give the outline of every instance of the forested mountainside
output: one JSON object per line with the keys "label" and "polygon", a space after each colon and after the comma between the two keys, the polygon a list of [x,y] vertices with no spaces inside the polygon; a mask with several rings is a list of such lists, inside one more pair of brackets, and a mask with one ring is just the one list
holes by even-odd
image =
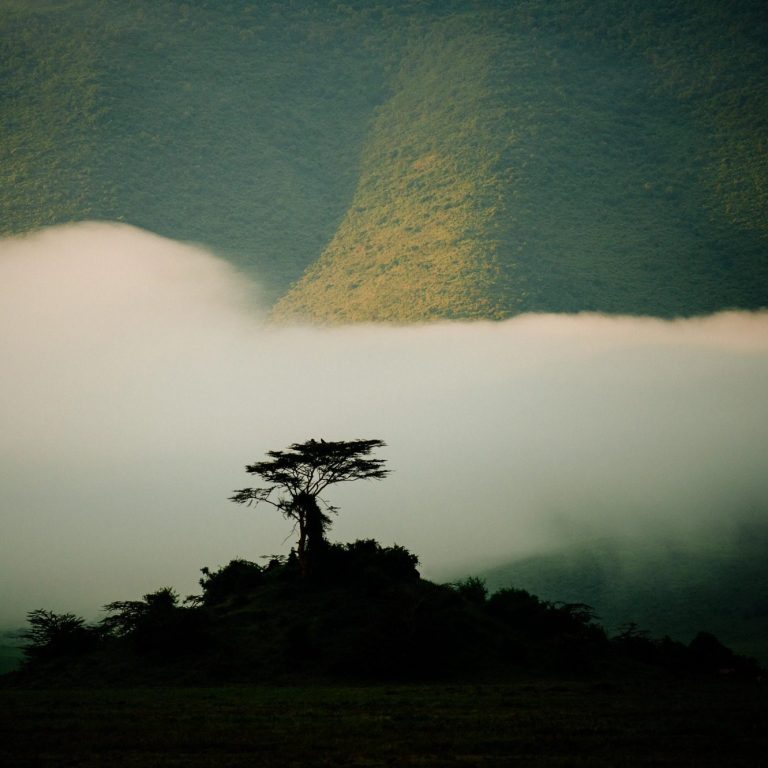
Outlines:
{"label": "forested mountainside", "polygon": [[84,0],[26,2],[0,0],[0,227],[6,235],[68,221],[99,219],[125,221],[167,236],[205,244],[263,283],[276,319],[333,322],[380,320],[404,322],[441,318],[504,318],[523,311],[598,311],[672,316],[768,305],[768,95],[767,16],[762,2],[655,0],[630,4],[615,0],[531,2],[380,0],[334,2],[207,2]]}

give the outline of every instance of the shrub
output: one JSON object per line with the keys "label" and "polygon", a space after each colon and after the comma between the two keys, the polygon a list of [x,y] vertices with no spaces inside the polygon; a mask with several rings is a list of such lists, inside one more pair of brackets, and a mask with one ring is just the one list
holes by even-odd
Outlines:
{"label": "shrub", "polygon": [[699,671],[724,673],[749,678],[757,678],[761,672],[759,664],[755,659],[737,654],[729,648],[722,644],[715,636],[710,633],[702,631],[698,633],[688,646],[689,653],[692,666]]}
{"label": "shrub", "polygon": [[470,576],[465,579],[455,582],[450,585],[461,597],[471,602],[481,604],[485,604],[488,594],[488,590],[484,579]]}
{"label": "shrub", "polygon": [[209,637],[207,632],[208,624],[206,617],[199,608],[186,608],[178,605],[179,596],[173,589],[167,587],[145,595],[142,601],[117,601],[104,606],[109,615],[102,620],[101,625],[105,633],[130,640],[139,652],[163,656],[171,656],[197,649],[207,644]]}
{"label": "shrub", "polygon": [[203,591],[201,602],[206,606],[219,605],[234,597],[239,597],[263,583],[265,571],[273,570],[282,564],[279,559],[273,558],[266,568],[247,560],[238,558],[212,572],[206,567],[200,569],[204,576],[198,581]]}
{"label": "shrub", "polygon": [[318,563],[316,575],[319,581],[362,586],[369,589],[375,589],[389,584],[415,581],[419,579],[418,558],[402,546],[383,547],[373,539],[366,539],[344,544],[332,544],[327,547]]}
{"label": "shrub", "polygon": [[[653,662],[662,658],[663,654],[660,646],[651,639],[648,632],[639,628],[635,622],[629,622],[619,627],[619,634],[611,639],[612,644],[624,655],[643,662]],[[665,649],[671,651],[671,647]]]}
{"label": "shrub", "polygon": [[29,642],[23,646],[23,651],[28,660],[44,660],[81,654],[94,649],[103,637],[99,628],[86,625],[83,619],[70,613],[59,614],[41,609],[37,609],[26,614],[31,628],[23,633],[22,637]]}
{"label": "shrub", "polygon": [[507,624],[520,629],[533,629],[542,622],[542,618],[547,609],[547,605],[536,596],[522,589],[506,588],[498,591],[491,596],[488,601],[488,610],[491,615]]}

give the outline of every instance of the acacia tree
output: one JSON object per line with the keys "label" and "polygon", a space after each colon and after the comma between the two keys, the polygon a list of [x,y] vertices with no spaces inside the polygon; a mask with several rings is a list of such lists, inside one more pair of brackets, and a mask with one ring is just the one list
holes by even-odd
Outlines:
{"label": "acacia tree", "polygon": [[341,441],[309,440],[303,443],[294,443],[284,451],[267,451],[269,459],[246,466],[246,472],[264,478],[268,486],[237,490],[230,500],[239,503],[255,504],[265,502],[280,510],[285,517],[292,520],[298,529],[297,553],[301,570],[305,576],[309,571],[311,563],[326,546],[325,533],[331,523],[331,516],[322,511],[318,502],[322,502],[329,514],[339,511],[321,499],[320,495],[329,485],[363,479],[383,479],[390,471],[383,468],[384,459],[369,458],[372,450],[387,445],[379,439]]}

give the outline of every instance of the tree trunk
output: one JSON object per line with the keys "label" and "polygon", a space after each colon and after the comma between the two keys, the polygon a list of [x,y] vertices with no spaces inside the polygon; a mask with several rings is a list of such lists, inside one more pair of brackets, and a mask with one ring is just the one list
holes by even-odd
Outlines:
{"label": "tree trunk", "polygon": [[327,546],[324,532],[327,520],[320,509],[316,497],[310,494],[302,493],[295,498],[295,503],[298,508],[300,536],[299,543],[299,558],[302,575],[306,577],[311,575],[315,565]]}

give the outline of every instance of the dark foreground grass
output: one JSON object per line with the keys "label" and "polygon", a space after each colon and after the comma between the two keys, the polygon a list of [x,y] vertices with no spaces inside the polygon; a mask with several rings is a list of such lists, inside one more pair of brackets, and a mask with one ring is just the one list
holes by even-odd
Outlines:
{"label": "dark foreground grass", "polygon": [[251,687],[100,690],[0,690],[0,764],[7,766],[315,766],[441,766],[445,765],[602,766],[651,765],[688,766],[757,766],[768,756],[767,699],[765,687],[714,681],[694,682],[646,681],[639,683],[525,681],[513,684],[346,687]]}

